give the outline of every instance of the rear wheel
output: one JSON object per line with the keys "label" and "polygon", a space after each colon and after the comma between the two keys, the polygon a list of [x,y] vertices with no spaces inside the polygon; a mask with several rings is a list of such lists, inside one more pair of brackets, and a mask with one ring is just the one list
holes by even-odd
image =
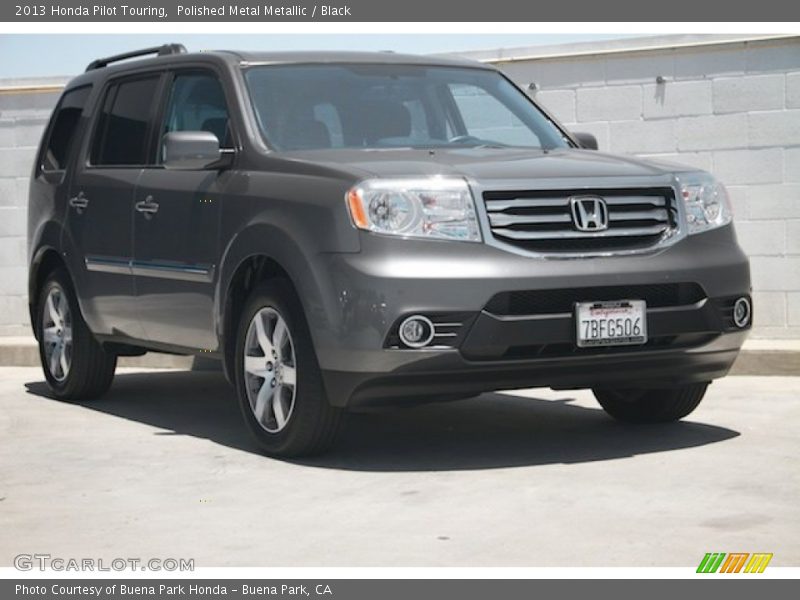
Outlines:
{"label": "rear wheel", "polygon": [[288,281],[280,279],[265,282],[254,289],[244,308],[238,330],[236,361],[236,384],[241,410],[249,429],[261,447],[270,455],[288,457],[307,455],[323,452],[334,442],[342,421],[343,410],[331,406],[326,395],[309,330],[295,293]]}
{"label": "rear wheel", "polygon": [[56,397],[66,400],[86,400],[96,398],[106,392],[112,383],[116,366],[116,355],[106,352],[96,340],[81,316],[69,277],[63,268],[57,268],[48,275],[42,287],[37,306],[38,337],[40,357],[47,384]]}
{"label": "rear wheel", "polygon": [[633,423],[659,423],[676,421],[688,415],[699,405],[705,394],[709,383],[699,383],[670,388],[648,389],[594,389],[593,393],[604,410],[611,416],[621,421]]}

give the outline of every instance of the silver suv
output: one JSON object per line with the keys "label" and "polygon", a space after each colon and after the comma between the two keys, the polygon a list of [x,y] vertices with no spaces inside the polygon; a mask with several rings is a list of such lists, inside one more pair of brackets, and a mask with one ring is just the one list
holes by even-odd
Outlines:
{"label": "silver suv", "polygon": [[109,389],[118,357],[154,351],[217,357],[237,392],[245,422],[267,454],[289,456],[321,451],[332,442],[347,408],[372,403],[458,399],[486,391],[525,387],[590,388],[609,415],[630,422],[673,421],[692,412],[711,381],[728,373],[751,325],[749,262],[737,243],[725,188],[710,175],[690,168],[600,153],[592,136],[570,133],[498,70],[473,62],[379,53],[188,53],[178,44],[97,60],[66,87],[41,143],[29,193],[30,311],[47,381],[56,397],[74,400],[93,398]]}

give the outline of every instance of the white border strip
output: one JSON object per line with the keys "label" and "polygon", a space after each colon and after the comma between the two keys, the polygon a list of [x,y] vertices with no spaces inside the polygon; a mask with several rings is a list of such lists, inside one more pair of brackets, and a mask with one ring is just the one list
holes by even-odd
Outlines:
{"label": "white border strip", "polygon": [[455,34],[651,34],[701,34],[784,35],[800,33],[800,22],[727,23],[639,22],[482,22],[475,23],[437,22],[286,22],[282,21],[244,22],[221,21],[215,22],[63,22],[0,22],[0,33],[12,34],[129,34],[142,33],[153,34],[176,33],[277,34]]}
{"label": "white border strip", "polygon": [[120,572],[64,571],[19,571],[10,567],[0,568],[0,578],[5,579],[113,579],[129,578],[134,579],[255,579],[261,580],[302,579],[499,579],[718,579],[800,579],[800,567],[770,567],[762,574],[697,574],[694,567],[677,568],[643,567],[419,567],[294,567],[260,568],[253,567],[199,568],[192,572],[158,572],[124,571]]}
{"label": "white border strip", "polygon": [[[2,22],[0,28],[1,34],[64,34],[65,25],[69,27],[69,34],[147,34],[187,33],[302,34],[440,34],[444,33],[461,34],[618,34],[625,33],[648,34],[708,34],[790,35],[800,33],[800,22],[734,23],[647,23],[546,22],[526,23],[419,23],[415,22],[387,23],[250,22],[100,22],[96,23],[74,22]],[[665,578],[672,579],[715,578],[800,579],[800,567],[770,567],[761,575],[696,574],[693,568],[609,568],[605,567],[557,568],[427,568],[423,567],[405,568],[300,567],[272,568],[200,568],[190,573],[152,572],[74,572],[38,571],[22,572],[10,567],[0,567],[0,579],[79,579],[88,577],[100,579],[131,578],[174,578],[331,579],[375,579],[398,578],[441,579],[506,579],[510,578],[637,579]]]}

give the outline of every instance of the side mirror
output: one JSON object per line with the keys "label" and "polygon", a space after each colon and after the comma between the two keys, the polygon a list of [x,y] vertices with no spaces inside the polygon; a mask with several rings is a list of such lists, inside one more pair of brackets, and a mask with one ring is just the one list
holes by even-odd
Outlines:
{"label": "side mirror", "polygon": [[573,132],[573,136],[579,143],[581,148],[593,150],[598,150],[598,144],[597,140],[595,136],[589,133],[581,132]]}
{"label": "side mirror", "polygon": [[219,141],[215,134],[204,131],[181,131],[166,133],[162,139],[162,163],[166,169],[200,170],[211,166],[220,161],[222,154]]}

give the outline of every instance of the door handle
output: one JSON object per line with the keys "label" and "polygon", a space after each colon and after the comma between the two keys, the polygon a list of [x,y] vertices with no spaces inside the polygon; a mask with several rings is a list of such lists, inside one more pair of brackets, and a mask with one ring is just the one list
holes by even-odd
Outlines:
{"label": "door handle", "polygon": [[159,208],[159,204],[155,202],[152,196],[148,195],[145,200],[137,202],[135,205],[135,209],[149,219],[156,213],[157,213]]}
{"label": "door handle", "polygon": [[78,193],[78,195],[71,198],[68,201],[69,206],[76,209],[77,214],[82,214],[84,210],[88,207],[89,202],[88,198],[85,197],[82,191]]}

